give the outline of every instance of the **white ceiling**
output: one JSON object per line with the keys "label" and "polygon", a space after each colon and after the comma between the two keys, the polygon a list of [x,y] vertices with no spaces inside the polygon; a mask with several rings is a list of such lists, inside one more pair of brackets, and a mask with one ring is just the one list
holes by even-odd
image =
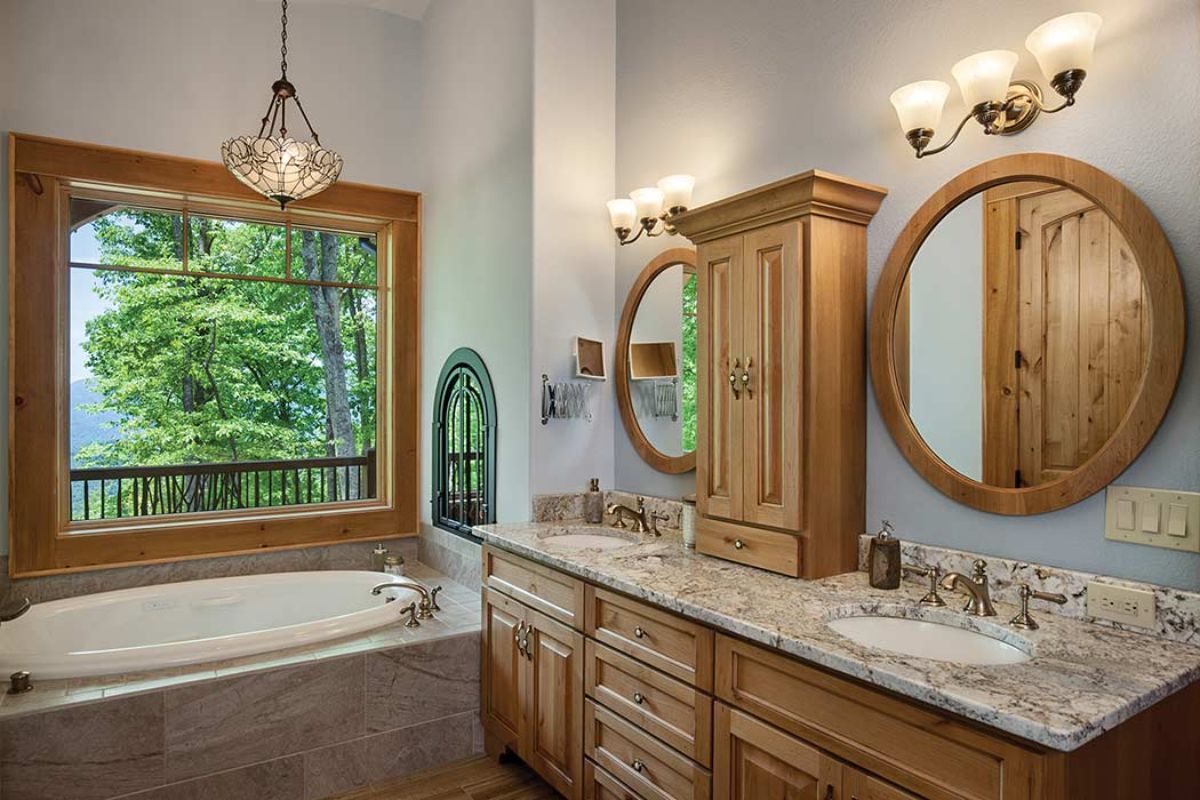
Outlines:
{"label": "white ceiling", "polygon": [[421,20],[432,0],[299,0],[297,1],[316,4],[354,6],[370,8],[402,16],[416,20]]}

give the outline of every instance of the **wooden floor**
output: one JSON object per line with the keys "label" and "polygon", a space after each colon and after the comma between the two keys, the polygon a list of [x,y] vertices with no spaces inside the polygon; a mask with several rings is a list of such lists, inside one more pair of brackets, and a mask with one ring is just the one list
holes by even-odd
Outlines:
{"label": "wooden floor", "polygon": [[336,800],[553,800],[560,796],[520,762],[498,764],[495,759],[480,757],[417,773],[383,783],[363,788],[353,793],[341,796]]}

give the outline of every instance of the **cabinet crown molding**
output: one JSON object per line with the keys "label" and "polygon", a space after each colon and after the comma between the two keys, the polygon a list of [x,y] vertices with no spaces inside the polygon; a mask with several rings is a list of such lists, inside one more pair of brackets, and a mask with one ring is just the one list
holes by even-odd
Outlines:
{"label": "cabinet crown molding", "polygon": [[678,231],[696,244],[807,215],[825,216],[866,226],[877,211],[887,193],[885,188],[813,169],[688,211],[672,219],[672,223]]}

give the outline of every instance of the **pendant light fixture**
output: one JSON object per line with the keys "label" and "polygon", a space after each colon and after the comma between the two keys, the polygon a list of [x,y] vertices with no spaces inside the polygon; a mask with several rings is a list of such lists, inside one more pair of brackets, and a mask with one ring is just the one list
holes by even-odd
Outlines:
{"label": "pendant light fixture", "polygon": [[[339,177],[343,164],[342,156],[322,146],[299,100],[295,87],[287,78],[287,0],[282,0],[281,33],[281,77],[272,84],[272,96],[258,134],[233,137],[222,144],[222,162],[238,180],[255,191],[279,203],[282,210],[289,202],[317,194],[331,186]],[[311,142],[299,141],[289,137],[287,125],[287,101],[293,101],[311,135]]]}

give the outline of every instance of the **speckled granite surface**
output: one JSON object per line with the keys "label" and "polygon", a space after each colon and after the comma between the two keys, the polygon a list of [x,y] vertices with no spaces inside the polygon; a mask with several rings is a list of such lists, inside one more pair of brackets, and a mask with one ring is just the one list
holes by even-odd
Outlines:
{"label": "speckled granite surface", "polygon": [[[1065,751],[1075,749],[1166,696],[1200,678],[1200,647],[1100,626],[1067,617],[1038,613],[1039,631],[1018,631],[1005,624],[1017,611],[1011,604],[997,603],[998,616],[985,620],[964,616],[953,601],[948,609],[929,610],[916,605],[923,590],[907,582],[897,591],[872,590],[861,572],[811,582],[778,576],[686,551],[675,531],[625,548],[606,550],[569,550],[553,545],[553,535],[577,524],[555,522],[486,526],[475,529],[489,543],[720,629],[1034,742]],[[827,628],[826,621],[834,617],[875,613],[948,621],[995,635],[1031,653],[1032,659],[1020,665],[968,666],[900,655],[858,645]]]}

